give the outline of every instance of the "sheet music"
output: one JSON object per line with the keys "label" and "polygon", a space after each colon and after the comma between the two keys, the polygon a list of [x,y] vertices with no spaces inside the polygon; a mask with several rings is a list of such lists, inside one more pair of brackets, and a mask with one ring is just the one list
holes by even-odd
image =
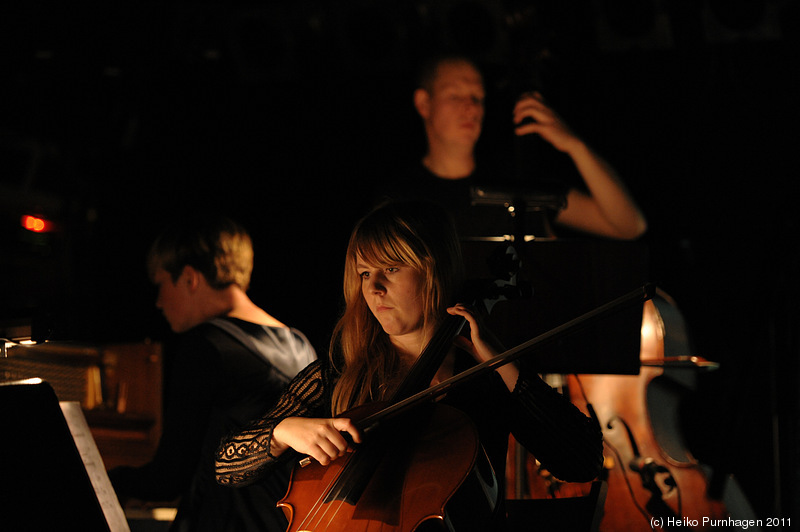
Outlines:
{"label": "sheet music", "polygon": [[131,532],[124,513],[107,475],[105,467],[80,406],[79,402],[63,401],[59,403],[92,484],[98,500],[101,506],[111,532]]}

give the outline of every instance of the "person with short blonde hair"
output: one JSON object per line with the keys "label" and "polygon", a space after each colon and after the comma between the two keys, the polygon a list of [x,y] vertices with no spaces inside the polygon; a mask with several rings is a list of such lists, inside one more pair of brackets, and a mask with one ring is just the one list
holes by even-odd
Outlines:
{"label": "person with short blonde hair", "polygon": [[222,217],[204,218],[170,226],[161,233],[151,246],[147,262],[149,275],[152,279],[159,269],[167,271],[176,281],[186,265],[191,266],[203,275],[212,287],[219,289],[235,284],[244,291],[248,290],[253,267],[254,254],[251,237],[241,225],[230,219]]}
{"label": "person with short blonde hair", "polygon": [[152,461],[141,467],[120,467],[108,473],[120,500],[169,501],[179,499],[178,512],[170,530],[184,532],[218,531],[285,530],[288,521],[275,504],[287,489],[289,470],[277,468],[274,474],[256,485],[240,490],[228,490],[215,483],[213,454],[221,437],[229,431],[239,429],[254,416],[273,405],[291,379],[316,357],[314,349],[302,333],[285,325],[253,302],[246,293],[253,268],[253,248],[251,238],[245,229],[235,221],[222,217],[207,217],[200,219],[184,219],[164,229],[151,246],[147,259],[148,274],[158,289],[156,304],[175,333],[179,333],[176,351],[165,353],[167,364],[162,435]]}

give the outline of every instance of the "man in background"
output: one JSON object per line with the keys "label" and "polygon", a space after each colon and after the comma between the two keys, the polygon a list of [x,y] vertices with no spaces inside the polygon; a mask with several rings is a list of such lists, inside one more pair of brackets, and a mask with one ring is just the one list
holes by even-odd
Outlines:
{"label": "man in background", "polygon": [[[494,170],[479,166],[474,151],[483,128],[485,91],[482,73],[470,59],[457,55],[446,55],[433,58],[422,67],[414,96],[414,105],[423,122],[427,141],[427,151],[419,164],[391,182],[382,184],[378,195],[394,197],[427,197],[439,202],[451,211],[461,228],[469,225],[470,191],[471,185],[495,181],[488,173]],[[573,187],[566,191],[565,204],[554,213],[553,223],[579,231],[616,239],[636,239],[647,230],[646,220],[614,169],[578,136],[548,104],[538,91],[522,95],[514,107],[512,121],[517,137],[535,135],[570,158],[585,185],[584,191]]]}
{"label": "man in background", "polygon": [[162,311],[172,330],[180,335],[178,346],[167,374],[163,431],[153,461],[139,468],[121,467],[108,472],[116,492],[121,501],[131,498],[147,501],[179,501],[177,514],[170,531],[215,531],[284,530],[289,525],[277,503],[287,492],[289,469],[281,469],[261,482],[238,489],[219,486],[214,477],[214,453],[222,436],[233,430],[238,430],[274,403],[292,377],[316,358],[314,350],[303,334],[285,325],[254,303],[247,295],[253,264],[252,241],[246,230],[234,221],[223,218],[206,218],[198,220],[187,220],[166,229],[154,242],[148,255],[148,273],[158,289],[156,305]]}

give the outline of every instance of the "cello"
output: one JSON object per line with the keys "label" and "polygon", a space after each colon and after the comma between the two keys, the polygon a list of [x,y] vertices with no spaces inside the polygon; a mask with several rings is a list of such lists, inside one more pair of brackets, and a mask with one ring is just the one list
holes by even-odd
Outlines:
{"label": "cello", "polygon": [[[450,528],[454,525],[445,512],[445,505],[465,482],[478,489],[469,490],[479,496],[463,501],[464,505],[481,507],[487,517],[496,509],[499,493],[496,478],[479,440],[477,430],[467,415],[446,405],[429,405],[412,417],[405,413],[404,402],[412,406],[434,376],[466,321],[462,316],[448,316],[414,364],[401,384],[385,402],[360,406],[341,415],[352,419],[370,442],[327,466],[321,466],[307,457],[295,469],[287,496],[278,503],[284,510],[291,523],[290,530],[360,530],[416,530],[424,521],[438,521]],[[516,289],[515,267],[509,267],[503,276],[481,292],[491,292],[479,302],[487,314],[493,305]],[[438,462],[445,444],[448,449],[448,468],[431,478],[431,466]],[[501,262],[507,266],[518,264],[516,253],[509,245]],[[411,443],[400,435],[413,432],[423,435]]]}
{"label": "cello", "polygon": [[[615,300],[438,384],[424,388],[437,368],[436,357],[443,356],[440,345],[450,346],[455,332],[463,325],[451,320],[446,333],[436,335],[435,357],[428,359],[426,350],[412,369],[413,383],[405,382],[388,407],[369,405],[347,413],[346,417],[352,418],[368,440],[353,452],[327,466],[308,461],[306,467],[295,467],[288,494],[279,503],[290,519],[290,531],[320,530],[343,531],[374,530],[411,532],[427,522],[438,522],[452,528],[453,519],[445,509],[456,493],[468,507],[480,506],[488,511],[485,523],[489,523],[489,516],[497,507],[498,485],[477,439],[477,433],[469,418],[456,410],[430,401],[469,380],[488,373],[533,351],[537,346],[557,339],[591,320],[600,318],[624,305],[651,297],[648,287]],[[390,442],[403,441],[396,435],[407,434],[411,428],[424,434],[405,454],[399,447],[389,448]],[[482,525],[469,518],[469,529],[484,529]],[[463,495],[465,484],[476,488]],[[421,362],[427,367],[417,372],[415,366]],[[421,427],[416,426],[421,416],[424,420]],[[414,417],[407,415],[413,406]]]}
{"label": "cello", "polygon": [[[409,414],[397,401],[402,398],[407,398],[431,380],[454,338],[463,326],[463,318],[449,317],[420,356],[399,388],[388,401],[362,405],[340,415],[351,418],[369,441],[344,457],[324,467],[306,457],[293,472],[289,493],[278,504],[286,512],[290,522],[289,531],[323,530],[344,532],[374,530],[412,532],[425,521],[433,519],[445,522],[445,505],[470,475],[482,449],[479,444],[477,430],[468,417],[457,409],[443,405],[427,405],[421,413],[419,407]],[[497,498],[496,481],[490,467],[476,470],[476,482],[485,485],[487,511],[493,511]],[[449,447],[447,470],[441,470],[432,478],[430,468],[438,462],[444,444]],[[423,435],[411,443],[401,435],[413,432]]]}

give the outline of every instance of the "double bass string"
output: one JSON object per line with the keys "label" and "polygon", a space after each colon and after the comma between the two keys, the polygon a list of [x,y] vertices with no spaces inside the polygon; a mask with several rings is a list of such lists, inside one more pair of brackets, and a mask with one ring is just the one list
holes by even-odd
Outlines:
{"label": "double bass string", "polygon": [[[651,530],[654,531],[655,529],[649,515],[637,500],[629,477],[626,471],[623,477],[632,502],[636,508],[643,516]],[[615,455],[619,464],[622,465],[623,461],[620,451],[608,441],[604,441],[603,444],[610,448]]]}

